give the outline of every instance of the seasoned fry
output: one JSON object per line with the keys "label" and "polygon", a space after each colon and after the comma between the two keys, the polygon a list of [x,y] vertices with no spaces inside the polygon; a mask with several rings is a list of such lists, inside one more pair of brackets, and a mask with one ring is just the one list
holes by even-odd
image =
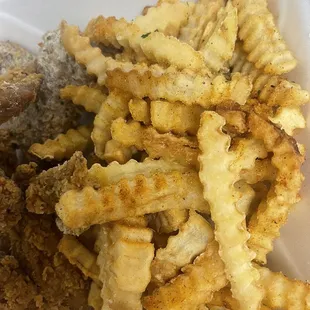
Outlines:
{"label": "seasoned fry", "polygon": [[246,243],[250,236],[245,227],[245,213],[237,208],[239,199],[238,190],[233,186],[240,178],[239,174],[242,169],[249,169],[254,166],[256,158],[263,158],[267,156],[267,152],[259,141],[242,139],[229,151],[230,142],[230,137],[222,132],[222,128],[225,124],[225,119],[214,112],[203,112],[201,120],[201,124],[198,133],[198,138],[201,154],[198,159],[200,163],[200,171],[199,176],[204,188],[204,197],[210,204],[211,216],[215,224],[215,235],[220,247],[219,253],[225,264],[225,270],[227,277],[230,281],[232,288],[233,295],[240,303],[240,309],[257,309],[259,306],[263,297],[262,291],[259,287],[259,274],[252,265],[251,261],[254,257],[254,253],[247,247]]}
{"label": "seasoned fry", "polygon": [[33,73],[29,73],[17,70],[14,70],[0,76],[0,124],[5,122],[14,116],[18,116],[29,104],[36,101],[37,95],[41,82],[42,76],[38,74]]}
{"label": "seasoned fry", "polygon": [[217,113],[225,118],[226,123],[224,128],[231,134],[235,133],[237,135],[246,133],[248,130],[246,120],[246,115],[247,114],[242,111],[234,110],[227,110],[219,108],[220,109],[216,109]]}
{"label": "seasoned fry", "polygon": [[[137,56],[139,61],[143,61],[144,57],[153,63],[157,63],[164,66],[175,66],[176,68],[181,70],[186,68],[197,72],[205,69],[205,62],[202,54],[195,50],[190,46],[180,41],[176,38],[171,36],[166,36],[162,33],[157,31],[152,32],[141,29],[134,23],[129,23],[124,19],[117,20],[113,17],[105,19],[103,16],[99,16],[98,18],[91,20],[86,29],[85,34],[93,41],[97,43],[102,43],[106,45],[112,45],[117,48],[124,47],[125,49],[134,50]],[[161,45],[161,49],[157,47]]]}
{"label": "seasoned fry", "polygon": [[149,177],[138,175],[132,180],[123,179],[114,185],[107,186],[97,190],[89,186],[84,187],[81,191],[73,190],[68,191],[60,198],[59,202],[56,206],[56,212],[66,227],[73,229],[85,229],[92,225],[105,223],[110,221],[114,221],[133,216],[138,216],[150,213],[154,213],[174,208],[185,209],[194,209],[208,214],[208,204],[203,200],[202,193],[202,188],[197,175],[195,172],[182,172],[175,171],[168,173],[157,173]]}
{"label": "seasoned fry", "polygon": [[173,36],[177,37],[179,33],[180,29],[187,21],[192,11],[193,7],[192,3],[175,2],[177,3],[163,3],[159,6],[153,7],[148,8],[147,13],[136,17],[133,22],[145,33],[157,31],[161,32],[168,36]]}
{"label": "seasoned fry", "polygon": [[96,263],[97,257],[95,254],[91,252],[85,247],[73,236],[68,235],[64,235],[60,241],[58,245],[58,250],[65,255],[68,260],[69,260],[71,264],[75,265],[82,271],[84,275],[91,278],[99,285],[99,268]]}
{"label": "seasoned fry", "polygon": [[267,268],[261,267],[257,265],[256,267],[260,272],[262,284],[264,289],[265,296],[263,301],[265,305],[273,309],[275,308],[280,309],[297,309],[304,310],[309,309],[310,305],[310,285],[301,281],[295,280],[291,280],[286,277],[281,273],[272,272]]}
{"label": "seasoned fry", "polygon": [[188,220],[188,210],[172,209],[160,212],[154,214],[154,219],[156,231],[160,233],[171,233],[179,229],[180,225],[184,223]]}
{"label": "seasoned fry", "polygon": [[88,298],[88,305],[92,307],[93,307],[94,310],[101,310],[102,308],[102,304],[103,304],[101,296],[101,287],[99,286],[94,282],[92,282],[90,288]]}
{"label": "seasoned fry", "polygon": [[277,111],[274,117],[269,117],[269,120],[273,122],[276,126],[277,125],[282,129],[289,135],[292,136],[294,133],[296,129],[302,129],[306,127],[306,121],[299,107],[280,107]]}
{"label": "seasoned fry", "polygon": [[297,61],[287,47],[275,24],[274,18],[272,14],[268,9],[266,0],[241,0],[232,0],[238,11],[239,37],[243,42],[243,49],[249,54],[247,58],[250,62],[254,63],[256,68],[261,69],[267,74],[278,75],[288,72],[295,68]]}
{"label": "seasoned fry", "polygon": [[193,10],[193,13],[189,17],[188,22],[182,29],[181,27],[180,33],[179,40],[185,42],[190,45],[197,50],[200,45],[200,43],[202,36],[207,24],[211,21],[215,19],[220,8],[224,6],[224,0],[210,0],[212,1],[199,0]]}
{"label": "seasoned fry", "polygon": [[57,136],[54,140],[49,139],[42,144],[36,143],[31,146],[28,151],[30,153],[41,159],[55,160],[59,161],[64,159],[68,159],[77,151],[84,151],[90,143],[91,132],[91,128],[88,126],[81,126],[76,129],[69,129],[65,134],[61,134]]}
{"label": "seasoned fry", "polygon": [[74,104],[84,106],[85,110],[89,112],[98,113],[102,104],[106,100],[107,96],[99,89],[89,87],[85,85],[81,86],[69,85],[60,90],[60,96],[62,99],[71,100]]}
{"label": "seasoned fry", "polygon": [[218,246],[217,242],[210,240],[204,252],[196,258],[193,264],[190,264],[183,268],[183,273],[167,284],[154,291],[151,295],[143,298],[143,305],[146,310],[171,309],[172,310],[190,310],[195,309],[204,303],[209,302],[212,298],[213,292],[215,292],[226,286],[227,282],[224,270],[224,265],[218,254]]}
{"label": "seasoned fry", "polygon": [[112,163],[110,162],[116,161],[122,164],[126,163],[128,161],[132,158],[133,152],[132,148],[129,148],[124,146],[120,143],[112,139],[107,142],[105,148],[105,152],[103,156],[104,160],[108,163]]}
{"label": "seasoned fry", "polygon": [[55,213],[55,205],[58,201],[61,195],[67,190],[74,188],[78,188],[85,184],[85,180],[87,177],[87,163],[81,152],[76,152],[68,161],[63,164],[44,171],[34,178],[32,179],[26,192],[26,206],[29,211],[40,214],[47,213]]}
{"label": "seasoned fry", "polygon": [[127,310],[138,309],[142,310],[141,297],[147,286],[151,278],[150,269],[150,265],[154,255],[154,246],[151,242],[152,236],[152,231],[146,228],[131,227],[115,223],[109,227],[102,226],[97,244],[101,248],[98,256],[97,262],[100,267],[100,279],[103,285],[101,293],[104,309],[122,309]]}
{"label": "seasoned fry", "polygon": [[117,119],[112,124],[111,128],[112,138],[117,141],[128,147],[134,146],[139,150],[145,150],[151,158],[161,158],[179,163],[183,165],[187,165],[193,167],[197,166],[198,146],[196,141],[183,137],[177,137],[170,133],[160,134],[152,127],[142,127],[140,123],[134,122],[126,123],[125,119]]}
{"label": "seasoned fry", "polygon": [[99,111],[95,118],[94,123],[94,127],[91,136],[91,138],[94,143],[95,149],[95,153],[100,159],[104,159],[105,150],[106,144],[111,138],[111,133],[110,128],[113,120],[117,119],[119,117],[125,117],[129,114],[128,103],[131,96],[127,93],[118,90],[114,90],[108,95],[107,99],[103,102]]}
{"label": "seasoned fry", "polygon": [[152,282],[159,286],[161,286],[177,275],[181,268],[188,264],[192,263],[193,259],[204,251],[209,241],[213,239],[213,232],[208,222],[200,215],[194,211],[190,211],[188,221],[181,225],[178,234],[175,236],[168,237],[168,242],[166,247],[157,250],[156,255],[151,265],[152,278]]}
{"label": "seasoned fry", "polygon": [[233,101],[239,104],[244,105],[250,94],[252,87],[249,77],[243,76],[238,73],[232,75],[231,81],[227,81],[223,75],[219,75],[212,79],[206,76],[175,71],[172,67],[165,71],[157,74],[152,68],[144,71],[140,70],[134,70],[126,71],[119,69],[107,72],[108,79],[106,83],[108,88],[113,89],[118,88],[131,93],[136,97],[141,99],[148,96],[151,100],[160,100],[164,99],[170,102],[176,102],[180,101],[187,105],[191,105],[198,104],[205,108],[229,101]]}
{"label": "seasoned fry", "polygon": [[266,263],[266,256],[273,248],[273,240],[279,236],[281,226],[285,224],[289,213],[292,206],[300,200],[299,192],[304,178],[300,170],[301,166],[304,161],[304,157],[300,154],[295,140],[269,122],[252,112],[249,117],[249,127],[254,137],[263,141],[268,152],[274,152],[271,160],[273,165],[277,170],[276,178],[266,198],[260,204],[256,213],[251,217],[248,228],[251,236],[248,242],[250,248],[256,252],[256,261],[262,263]]}
{"label": "seasoned fry", "polygon": [[129,102],[129,110],[133,120],[137,121],[142,122],[146,125],[150,125],[150,107],[148,102],[142,99],[131,99]]}
{"label": "seasoned fry", "polygon": [[200,44],[199,49],[204,56],[205,61],[208,67],[212,72],[217,73],[222,69],[223,69],[226,63],[232,56],[234,51],[235,43],[237,38],[238,22],[237,14],[237,10],[232,4],[230,0],[229,0],[225,8],[221,8],[218,13],[216,21],[210,21],[207,25],[201,40]]}
{"label": "seasoned fry", "polygon": [[151,101],[151,108],[150,112],[152,125],[159,131],[165,133],[170,131],[176,134],[183,134],[188,133],[194,135],[196,134],[199,126],[200,116],[203,110],[200,106],[187,106],[181,103],[171,103],[167,101],[159,100],[155,101]]}

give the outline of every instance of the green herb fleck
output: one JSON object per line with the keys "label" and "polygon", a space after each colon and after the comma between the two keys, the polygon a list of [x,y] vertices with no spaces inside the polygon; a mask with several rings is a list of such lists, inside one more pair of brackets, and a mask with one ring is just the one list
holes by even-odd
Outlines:
{"label": "green herb fleck", "polygon": [[258,90],[257,93],[258,97],[260,95],[261,91],[262,90]]}
{"label": "green herb fleck", "polygon": [[143,38],[143,39],[148,37],[151,33],[152,32],[148,32],[148,33],[143,34],[142,33],[141,38]]}

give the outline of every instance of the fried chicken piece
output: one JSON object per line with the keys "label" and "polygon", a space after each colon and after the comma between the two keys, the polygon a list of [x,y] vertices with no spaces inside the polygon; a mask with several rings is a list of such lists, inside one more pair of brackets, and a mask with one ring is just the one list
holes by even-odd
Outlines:
{"label": "fried chicken piece", "polygon": [[67,190],[81,187],[85,182],[88,172],[86,159],[83,156],[81,152],[76,152],[70,159],[63,164],[42,172],[32,180],[26,192],[26,206],[29,211],[39,214],[48,213],[46,214],[55,213],[55,205],[59,200],[60,196]]}
{"label": "fried chicken piece", "polygon": [[18,44],[8,41],[0,41],[0,75],[4,74],[8,71],[17,68],[24,70],[28,72],[36,72],[35,56],[27,50]]}
{"label": "fried chicken piece", "polygon": [[35,102],[40,85],[42,76],[38,74],[34,73],[28,73],[24,71],[16,70],[10,71],[7,74],[0,76],[0,124],[5,122],[14,116],[18,116],[29,104]]}
{"label": "fried chicken piece", "polygon": [[18,160],[16,155],[16,151],[14,147],[14,144],[10,135],[9,131],[4,129],[0,129],[0,169],[2,169],[5,173],[5,174],[9,176],[14,172],[17,165]]}
{"label": "fried chicken piece", "polygon": [[36,303],[43,309],[73,309],[87,309],[87,298],[89,287],[89,282],[75,266],[71,265],[67,259],[57,250],[57,246],[61,238],[61,234],[56,227],[53,215],[37,215],[26,212],[16,228],[15,232],[11,234],[11,242],[12,254],[19,262],[21,267],[38,288],[38,292],[40,296]]}
{"label": "fried chicken piece", "polygon": [[37,175],[38,166],[35,162],[31,162],[28,164],[22,164],[18,166],[17,166],[16,170],[12,176],[12,178],[19,187],[24,191],[28,188],[29,185],[31,180]]}
{"label": "fried chicken piece", "polygon": [[4,176],[0,176],[0,234],[12,227],[19,221],[21,217],[21,213],[23,205],[22,197],[22,193],[18,186],[11,180]]}
{"label": "fried chicken piece", "polygon": [[35,303],[34,301],[37,294],[37,289],[35,285],[32,281],[19,267],[19,263],[13,256],[7,255],[0,253],[0,308],[6,310],[14,310],[35,309]]}
{"label": "fried chicken piece", "polygon": [[69,84],[74,85],[83,85],[88,84],[93,79],[88,76],[85,69],[75,62],[75,60],[68,55],[61,42],[60,33],[60,29],[48,32],[44,35],[40,50],[37,57],[37,71],[44,76],[42,83],[38,101],[34,104],[29,105],[28,108],[17,117],[4,124],[6,129],[9,129],[17,144],[23,149],[28,149],[34,143],[42,143],[46,140],[55,138],[59,134],[65,132],[69,129],[76,127],[80,113],[80,109],[72,103],[62,101],[59,97],[59,89]]}

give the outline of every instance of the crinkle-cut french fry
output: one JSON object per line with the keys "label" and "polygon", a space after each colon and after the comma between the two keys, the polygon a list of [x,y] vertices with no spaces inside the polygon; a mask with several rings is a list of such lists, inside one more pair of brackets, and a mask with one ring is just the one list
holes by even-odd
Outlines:
{"label": "crinkle-cut french fry", "polygon": [[263,158],[268,155],[264,147],[258,140],[248,139],[241,139],[228,151],[231,141],[230,136],[223,134],[222,129],[225,124],[225,118],[214,112],[203,112],[201,119],[201,124],[198,133],[198,140],[201,153],[198,158],[200,165],[199,177],[204,187],[204,197],[210,204],[211,217],[215,224],[215,235],[220,247],[219,253],[225,264],[225,270],[227,277],[231,283],[233,296],[240,302],[240,309],[257,309],[260,304],[263,297],[262,291],[259,287],[259,274],[252,265],[252,261],[255,255],[247,246],[247,242],[250,236],[245,227],[245,213],[238,209],[238,201],[240,196],[237,189],[234,185],[240,178],[240,171],[243,169],[249,169],[254,166],[256,158]]}
{"label": "crinkle-cut french fry", "polygon": [[89,169],[88,174],[93,183],[101,187],[107,186],[113,184],[115,184],[124,178],[129,179],[127,180],[133,179],[139,174],[143,174],[144,176],[149,177],[153,174],[159,172],[166,173],[164,172],[178,171],[183,172],[188,171],[188,168],[176,163],[172,163],[161,159],[155,160],[148,158],[142,162],[138,162],[132,159],[123,165],[116,162],[111,163],[107,167],[103,167],[99,164],[95,164]]}
{"label": "crinkle-cut french fry", "polygon": [[239,37],[243,42],[243,48],[248,54],[247,58],[250,62],[254,63],[256,68],[261,69],[266,73],[276,75],[286,73],[295,68],[297,61],[287,47],[275,24],[274,18],[272,14],[268,9],[266,0],[232,0],[238,11]]}
{"label": "crinkle-cut french fry", "polygon": [[181,224],[185,223],[187,221],[188,217],[188,210],[172,209],[171,209],[154,214],[154,222],[156,230],[159,233],[171,233],[178,230]]}
{"label": "crinkle-cut french fry", "polygon": [[[98,256],[97,263],[100,267],[100,279],[103,285],[101,291],[101,295],[103,302],[103,309],[142,310],[141,297],[147,286],[151,278],[150,269],[150,265],[154,255],[154,246],[151,242],[152,236],[152,231],[147,228],[129,227],[115,223],[108,227],[102,226],[100,234],[97,243],[100,247],[100,251]],[[131,232],[128,234],[128,229]]]}
{"label": "crinkle-cut french fry", "polygon": [[161,286],[177,275],[181,268],[192,262],[196,256],[200,255],[206,248],[208,242],[213,239],[213,231],[208,222],[200,215],[194,211],[190,211],[188,220],[180,226],[178,234],[174,236],[169,237],[168,242],[166,247],[157,250],[156,255],[151,265],[152,279],[151,281],[158,286]]}
{"label": "crinkle-cut french fry", "polygon": [[133,22],[144,32],[152,32],[156,30],[165,34],[177,37],[179,33],[180,29],[187,21],[191,14],[193,7],[192,3],[177,2],[175,3],[163,3],[159,6],[154,7],[150,7],[145,15],[141,15],[136,17]]}
{"label": "crinkle-cut french fry", "polygon": [[309,100],[309,95],[308,91],[301,89],[300,85],[289,81],[282,77],[267,74],[260,70],[255,68],[254,64],[253,64],[246,59],[247,55],[242,48],[241,43],[237,41],[233,57],[230,61],[230,67],[232,68],[232,72],[240,72],[249,75],[253,84],[253,87],[251,95],[252,98],[256,98],[260,101],[272,106],[296,106],[306,104]]}
{"label": "crinkle-cut french fry", "polygon": [[291,208],[296,203],[300,200],[299,192],[304,178],[300,170],[305,158],[300,154],[295,140],[269,122],[252,112],[249,116],[249,127],[254,137],[263,141],[268,152],[274,153],[271,160],[273,165],[277,170],[277,175],[267,196],[260,204],[256,213],[251,218],[248,227],[251,237],[248,243],[250,248],[256,252],[256,261],[262,263],[266,263],[266,256],[273,248],[273,240],[280,235],[280,228],[286,221]]}
{"label": "crinkle-cut french fry", "polygon": [[205,70],[207,69],[205,64],[203,55],[200,52],[196,51],[190,46],[180,41],[176,38],[171,36],[166,36],[162,33],[157,31],[152,32],[148,31],[146,32],[138,27],[136,24],[127,22],[124,18],[118,20],[113,17],[105,18],[101,15],[95,19],[91,20],[84,33],[94,42],[112,45],[117,48],[122,47],[126,49],[132,50],[136,53],[138,61],[144,61],[145,58],[154,63],[166,66],[174,66],[181,70],[187,68],[196,72]]}
{"label": "crinkle-cut french fry", "polygon": [[140,123],[132,121],[128,123],[123,119],[119,118],[113,122],[111,128],[112,138],[117,141],[128,147],[134,146],[139,150],[145,150],[151,158],[161,158],[172,161],[177,162],[186,166],[195,167],[198,165],[197,159],[198,153],[198,148],[197,141],[193,139],[191,140],[185,137],[177,137],[170,133],[160,134],[151,126],[147,127],[142,127]]}
{"label": "crinkle-cut french fry", "polygon": [[224,6],[224,0],[213,0],[209,1],[203,0],[199,0],[193,10],[193,13],[189,17],[188,22],[185,26],[181,28],[179,38],[179,40],[183,41],[190,45],[197,50],[200,44],[202,36],[207,24],[211,21],[215,19],[220,8]]}
{"label": "crinkle-cut french fry", "polygon": [[106,82],[107,87],[111,89],[118,88],[131,93],[138,98],[148,97],[152,100],[159,100],[164,99],[171,102],[176,102],[180,101],[187,105],[191,105],[198,104],[205,108],[229,101],[232,101],[242,105],[245,103],[250,94],[252,87],[249,77],[237,73],[233,74],[231,80],[227,81],[223,75],[219,75],[214,78],[210,78],[202,75],[194,75],[190,73],[179,72],[170,67],[165,72],[156,74],[153,69],[145,70],[131,70],[127,71],[119,69],[112,70],[107,72],[108,78]]}
{"label": "crinkle-cut french fry", "polygon": [[98,284],[100,284],[99,277],[99,267],[96,263],[97,257],[94,253],[91,252],[83,245],[73,236],[68,235],[64,235],[60,241],[58,245],[58,250],[63,253],[70,263],[77,266],[82,272],[85,276],[89,277]]}
{"label": "crinkle-cut french fry", "polygon": [[255,198],[255,192],[253,188],[248,184],[245,181],[241,180],[234,184],[235,188],[236,188],[239,195],[239,200],[238,200],[236,205],[238,210],[247,215],[250,213],[252,203]]}
{"label": "crinkle-cut french fry", "polygon": [[[76,26],[69,26],[66,22],[62,22],[61,27],[61,37],[64,47],[68,54],[74,57],[78,63],[85,66],[87,70],[88,74],[97,76],[97,81],[99,85],[104,85],[106,80],[107,75],[106,74],[108,70],[113,70],[116,68],[120,68],[125,71],[130,70],[137,70],[141,73],[149,69],[147,65],[143,64],[135,64],[135,65],[130,62],[124,62],[118,61],[110,57],[103,56],[101,49],[97,47],[93,47],[90,43],[90,38],[81,36],[79,32],[79,28]],[[152,69],[153,71],[158,73],[164,70],[158,66],[154,66]]]}
{"label": "crinkle-cut french fry", "polygon": [[164,286],[163,286],[156,290],[149,296],[143,297],[143,305],[146,310],[168,309],[173,310],[190,310],[195,309],[202,304],[208,302],[212,299],[213,292],[215,292],[227,285],[227,281],[223,262],[218,254],[218,244],[215,240],[209,242],[205,251],[195,259],[194,263],[183,268],[183,273]]}
{"label": "crinkle-cut french fry", "polygon": [[86,182],[88,172],[86,159],[83,156],[81,152],[76,152],[70,159],[61,165],[49,169],[41,173],[32,179],[26,191],[26,206],[28,211],[39,214],[48,213],[55,213],[55,205],[58,201],[61,195],[67,190],[83,186]]}
{"label": "crinkle-cut french fry", "polygon": [[62,99],[71,100],[74,104],[84,106],[85,110],[89,112],[98,113],[102,103],[106,100],[107,97],[100,89],[89,87],[85,85],[81,86],[69,85],[60,90],[60,96]]}
{"label": "crinkle-cut french fry", "polygon": [[150,117],[150,106],[148,102],[142,99],[138,99],[134,98],[129,101],[129,110],[133,120],[137,121],[142,122],[146,125],[150,125],[151,122]]}
{"label": "crinkle-cut french fry", "polygon": [[151,122],[154,127],[159,131],[165,133],[170,131],[177,134],[183,134],[188,133],[194,135],[196,134],[199,127],[200,116],[204,109],[199,106],[187,106],[181,103],[171,103],[167,101],[159,100],[151,101],[151,107],[150,111],[151,115]]}
{"label": "crinkle-cut french fry", "polygon": [[117,119],[119,117],[125,117],[129,114],[128,103],[131,97],[128,93],[123,92],[119,90],[113,90],[108,96],[106,100],[102,104],[100,109],[94,120],[94,126],[93,130],[91,134],[91,138],[94,143],[95,149],[95,153],[100,159],[104,159],[104,155],[106,144],[111,138],[111,133],[110,128],[113,120]]}
{"label": "crinkle-cut french fry", "polygon": [[240,174],[240,178],[245,181],[249,184],[255,184],[259,182],[266,181],[271,181],[271,182],[275,180],[277,172],[277,170],[272,164],[271,160],[268,158],[260,160],[261,159],[259,159],[255,161],[255,166],[250,169],[245,169],[241,170]]}
{"label": "crinkle-cut french fry", "polygon": [[94,282],[92,282],[90,288],[88,296],[88,305],[92,307],[95,310],[102,310],[103,300],[102,302],[101,293],[101,287]]}
{"label": "crinkle-cut french fry", "polygon": [[90,143],[91,131],[91,127],[87,126],[80,126],[76,129],[70,129],[64,134],[60,134],[54,140],[48,139],[42,144],[36,143],[31,146],[28,151],[30,153],[41,159],[55,160],[59,161],[64,159],[68,159],[77,151],[84,151]]}
{"label": "crinkle-cut french fry", "polygon": [[246,113],[242,111],[221,109],[220,108],[215,111],[220,115],[224,117],[226,121],[225,129],[231,134],[233,134],[233,133],[238,135],[246,133],[248,131],[246,119]]}
{"label": "crinkle-cut french fry", "polygon": [[292,136],[294,133],[296,129],[302,129],[306,127],[306,121],[304,117],[300,108],[298,107],[280,107],[277,111],[274,117],[269,117],[269,120],[273,122],[276,125],[280,126],[280,128],[284,130],[287,134]]}
{"label": "crinkle-cut french fry", "polygon": [[[219,291],[215,292],[213,298],[211,302],[207,304],[211,310],[214,307],[225,307],[225,309],[235,310],[239,310],[240,308],[238,301],[232,297],[230,289],[227,287],[225,288],[224,288]],[[270,308],[264,305],[263,305],[258,309],[263,310],[270,310]]]}
{"label": "crinkle-cut french fry", "polygon": [[97,191],[93,187],[87,186],[80,191],[76,190],[68,191],[60,198],[59,202],[56,206],[56,212],[66,227],[73,229],[85,229],[92,225],[101,224],[112,221],[120,220],[127,217],[145,215],[143,214],[154,213],[174,208],[185,209],[194,209],[208,214],[209,205],[203,200],[202,193],[202,188],[197,173],[192,171],[184,172],[175,171],[168,173],[157,173],[149,177],[138,175],[131,180],[123,179],[116,184],[104,187]]}
{"label": "crinkle-cut french fry", "polygon": [[121,164],[123,164],[129,161],[132,157],[133,153],[133,149],[129,147],[126,147],[120,143],[112,139],[106,143],[105,150],[103,157],[106,162],[109,163],[116,161],[120,163]]}
{"label": "crinkle-cut french fry", "polygon": [[212,72],[217,73],[225,67],[227,61],[232,57],[234,50],[235,44],[237,37],[238,25],[237,10],[232,4],[230,0],[229,0],[225,8],[221,8],[218,13],[216,21],[210,21],[207,25],[205,30],[199,47],[199,51],[201,51],[204,56],[205,61],[208,67]]}
{"label": "crinkle-cut french fry", "polygon": [[289,279],[279,272],[273,272],[266,268],[262,267],[256,266],[260,273],[262,285],[265,293],[265,296],[263,301],[265,305],[273,309],[292,309],[305,310],[310,308],[310,287],[309,283],[305,283],[301,281]]}

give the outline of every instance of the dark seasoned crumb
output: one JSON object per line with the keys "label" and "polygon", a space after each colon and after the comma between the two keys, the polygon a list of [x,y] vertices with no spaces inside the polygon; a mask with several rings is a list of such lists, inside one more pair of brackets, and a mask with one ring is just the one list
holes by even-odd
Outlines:
{"label": "dark seasoned crumb", "polygon": [[36,72],[35,56],[27,50],[18,44],[8,41],[0,41],[0,75],[5,74],[9,70],[17,68],[30,72]]}
{"label": "dark seasoned crumb", "polygon": [[9,179],[4,176],[0,176],[0,233],[2,233],[14,226],[21,218],[21,212],[23,207],[22,194],[21,190],[19,188],[13,181]]}
{"label": "dark seasoned crumb", "polygon": [[54,217],[51,215],[38,215],[29,213],[25,213],[22,219],[19,223],[14,234],[11,234],[12,250],[12,255],[19,261],[20,265],[32,281],[37,285],[40,296],[37,302],[41,301],[41,305],[43,309],[53,309],[52,307],[56,307],[55,309],[83,309],[87,309],[87,296],[89,288],[89,283],[77,268],[71,265],[67,259],[58,251],[57,247],[61,237],[61,233],[57,230]]}
{"label": "dark seasoned crumb", "polygon": [[42,76],[38,74],[34,73],[28,73],[24,71],[18,70],[10,71],[7,74],[0,76],[0,124],[5,122],[14,116],[18,116],[29,104],[35,102],[40,85]]}
{"label": "dark seasoned crumb", "polygon": [[70,189],[82,186],[85,182],[87,177],[87,162],[81,152],[76,152],[70,159],[63,164],[45,171],[44,171],[32,180],[26,192],[26,206],[29,211],[39,214],[47,213],[47,214],[55,212],[55,205],[59,200],[61,194]]}

